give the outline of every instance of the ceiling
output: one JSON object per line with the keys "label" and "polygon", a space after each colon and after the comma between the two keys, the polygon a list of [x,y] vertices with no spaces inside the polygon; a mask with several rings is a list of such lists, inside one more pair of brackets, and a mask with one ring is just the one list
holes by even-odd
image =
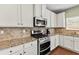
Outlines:
{"label": "ceiling", "polygon": [[46,6],[48,7],[46,8],[57,13],[60,12],[61,12],[65,10],[73,7],[79,5],[77,4],[47,4]]}

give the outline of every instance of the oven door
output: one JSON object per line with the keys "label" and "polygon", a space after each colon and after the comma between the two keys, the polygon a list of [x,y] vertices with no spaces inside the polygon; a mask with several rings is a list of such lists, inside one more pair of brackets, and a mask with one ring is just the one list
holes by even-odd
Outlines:
{"label": "oven door", "polygon": [[34,27],[45,27],[47,23],[46,19],[34,17],[33,22]]}
{"label": "oven door", "polygon": [[45,55],[49,53],[50,51],[50,41],[49,41],[47,42],[46,42],[42,44],[40,44],[40,55]]}
{"label": "oven door", "polygon": [[40,51],[42,51],[50,47],[50,41],[46,42],[42,44],[40,44]]}

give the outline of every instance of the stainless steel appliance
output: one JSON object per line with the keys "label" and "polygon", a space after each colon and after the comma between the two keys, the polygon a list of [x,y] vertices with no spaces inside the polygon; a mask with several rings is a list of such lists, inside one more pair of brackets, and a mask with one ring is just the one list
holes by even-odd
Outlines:
{"label": "stainless steel appliance", "polygon": [[32,30],[32,35],[31,33],[32,37],[37,38],[37,54],[40,55],[45,55],[49,53],[50,51],[50,41],[47,31],[47,29],[40,29],[42,30],[38,29],[40,30]]}
{"label": "stainless steel appliance", "polygon": [[38,43],[39,41],[38,45],[38,49],[37,54],[40,55],[45,55],[49,53],[50,51],[50,41],[49,37],[42,37],[44,38],[39,38]]}
{"label": "stainless steel appliance", "polygon": [[34,27],[45,27],[47,24],[47,20],[44,18],[38,17],[34,17],[33,19],[33,23]]}

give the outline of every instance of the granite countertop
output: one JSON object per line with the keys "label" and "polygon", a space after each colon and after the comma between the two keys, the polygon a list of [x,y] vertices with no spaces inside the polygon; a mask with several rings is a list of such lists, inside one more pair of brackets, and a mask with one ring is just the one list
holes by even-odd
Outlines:
{"label": "granite countertop", "polygon": [[31,42],[35,40],[37,39],[35,39],[30,36],[26,37],[13,38],[2,39],[2,41],[0,38],[0,49],[2,50],[3,49],[12,47],[20,45],[26,43]]}

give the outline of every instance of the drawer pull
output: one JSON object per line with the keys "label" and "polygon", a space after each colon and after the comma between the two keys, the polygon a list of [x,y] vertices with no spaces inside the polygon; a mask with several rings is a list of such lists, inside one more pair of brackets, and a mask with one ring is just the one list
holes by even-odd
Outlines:
{"label": "drawer pull", "polygon": [[22,55],[22,53],[19,54]]}
{"label": "drawer pull", "polygon": [[12,51],[9,52],[12,53]]}
{"label": "drawer pull", "polygon": [[24,53],[26,53],[25,51]]}

